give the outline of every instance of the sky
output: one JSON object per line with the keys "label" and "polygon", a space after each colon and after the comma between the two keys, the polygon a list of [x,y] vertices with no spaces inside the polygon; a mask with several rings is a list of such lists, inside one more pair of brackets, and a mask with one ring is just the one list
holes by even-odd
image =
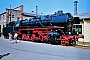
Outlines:
{"label": "sky", "polygon": [[[74,14],[74,3],[72,2],[76,1],[76,0],[0,0],[0,13],[6,12],[5,11],[6,8],[10,8],[10,4],[12,9],[13,8],[17,7],[21,5],[24,5],[24,12],[31,13],[33,13],[30,11],[36,11],[36,6],[38,6],[38,13],[49,14],[51,14],[58,11],[59,10],[63,10],[63,12],[71,12],[69,13]],[[77,10],[78,14],[83,13],[85,13],[90,12],[90,2],[89,4],[90,0],[78,0],[77,1],[78,1],[78,12]]]}

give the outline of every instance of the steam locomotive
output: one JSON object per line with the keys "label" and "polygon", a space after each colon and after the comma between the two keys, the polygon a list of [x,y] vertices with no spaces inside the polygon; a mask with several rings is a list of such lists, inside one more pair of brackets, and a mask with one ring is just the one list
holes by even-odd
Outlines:
{"label": "steam locomotive", "polygon": [[[27,19],[23,20],[19,20],[11,22],[5,27],[3,29],[3,34],[6,39],[8,37],[8,33],[11,32],[13,36],[15,31],[16,32],[18,33],[18,39],[20,40],[35,41],[44,42],[48,42],[52,44],[61,44],[70,45],[73,40],[75,43],[75,36],[69,34],[70,31],[72,33],[73,30],[72,29],[74,23],[80,23],[80,21],[78,17],[74,19],[73,20],[73,16],[69,13],[63,13],[63,11],[57,11],[59,12],[49,15],[39,15],[38,17],[30,18],[28,21]],[[67,44],[66,42],[68,41],[65,39],[61,39],[65,36],[71,36],[70,38],[72,38],[70,41],[69,39]],[[63,43],[62,41],[64,40],[67,41]],[[74,34],[75,35],[76,35],[75,31]],[[68,37],[64,37],[66,38]]]}

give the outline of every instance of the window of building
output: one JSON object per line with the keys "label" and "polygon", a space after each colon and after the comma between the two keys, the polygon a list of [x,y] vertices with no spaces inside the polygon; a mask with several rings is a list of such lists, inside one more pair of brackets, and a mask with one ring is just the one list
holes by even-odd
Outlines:
{"label": "window of building", "polygon": [[3,27],[5,27],[4,24]]}
{"label": "window of building", "polygon": [[14,15],[12,15],[12,18],[14,18]]}
{"label": "window of building", "polygon": [[10,13],[9,15],[9,19],[11,17]]}
{"label": "window of building", "polygon": [[5,15],[3,15],[3,19],[5,19]]}
{"label": "window of building", "polygon": [[74,25],[74,27],[77,33],[78,32],[80,34],[82,34],[82,25]]}

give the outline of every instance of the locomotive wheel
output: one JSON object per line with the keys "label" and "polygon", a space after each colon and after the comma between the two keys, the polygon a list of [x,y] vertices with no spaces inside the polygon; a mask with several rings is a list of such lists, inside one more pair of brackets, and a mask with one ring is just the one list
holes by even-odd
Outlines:
{"label": "locomotive wheel", "polygon": [[70,44],[72,46],[76,46],[76,41],[71,41]]}
{"label": "locomotive wheel", "polygon": [[66,44],[65,40],[62,40],[61,43],[62,46],[66,46]]}

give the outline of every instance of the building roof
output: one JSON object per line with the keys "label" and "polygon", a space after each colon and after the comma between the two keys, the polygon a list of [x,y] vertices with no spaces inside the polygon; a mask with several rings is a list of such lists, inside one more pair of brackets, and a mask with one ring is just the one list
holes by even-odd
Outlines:
{"label": "building roof", "polygon": [[90,19],[90,12],[86,12],[88,13],[84,13],[73,15],[73,17],[79,17],[81,19]]}
{"label": "building roof", "polygon": [[[24,16],[32,17],[36,17],[36,14],[28,13],[25,12],[21,14]],[[10,9],[14,11],[19,11],[20,13],[20,10],[18,10]],[[5,14],[7,12],[4,12],[0,14],[1,15]],[[10,10],[9,8],[8,10]]]}
{"label": "building roof", "polygon": [[12,9],[16,9],[24,5],[21,5],[15,8]]}
{"label": "building roof", "polygon": [[22,12],[19,10],[11,9],[7,9],[10,10]]}
{"label": "building roof", "polygon": [[1,15],[5,14],[7,12],[4,12],[0,14]]}
{"label": "building roof", "polygon": [[[22,12],[20,10],[8,9],[9,10],[17,11]],[[6,14],[6,12],[4,12],[0,14],[1,15]]]}
{"label": "building roof", "polygon": [[25,12],[21,14],[24,16],[32,17],[36,17],[36,14],[28,13]]}

